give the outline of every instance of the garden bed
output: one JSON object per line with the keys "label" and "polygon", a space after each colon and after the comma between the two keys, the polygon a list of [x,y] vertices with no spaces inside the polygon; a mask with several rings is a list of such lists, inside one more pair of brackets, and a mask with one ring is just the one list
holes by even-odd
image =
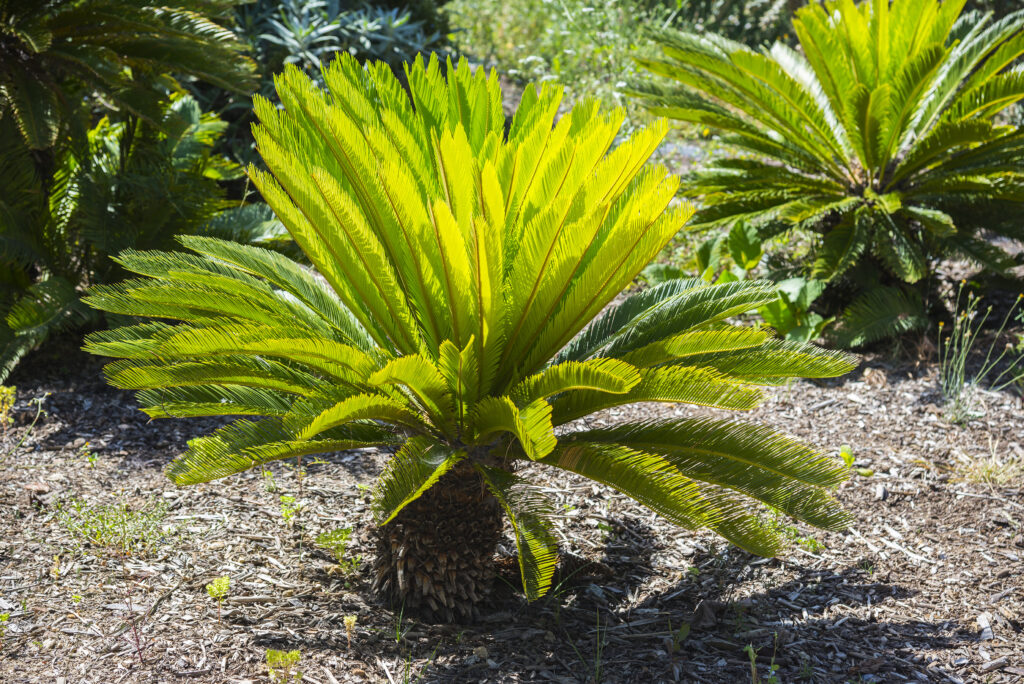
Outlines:
{"label": "garden bed", "polygon": [[[32,429],[23,446],[0,464],[0,613],[10,613],[0,652],[0,680],[7,682],[266,682],[266,649],[299,650],[305,682],[730,682],[751,681],[750,645],[764,682],[774,661],[779,682],[1021,681],[1024,676],[1024,405],[1009,393],[980,397],[985,415],[960,428],[942,416],[934,362],[893,364],[872,357],[845,379],[772,389],[766,402],[748,416],[835,453],[848,443],[860,468],[874,470],[839,487],[838,496],[857,521],[847,533],[825,533],[779,525],[795,542],[782,559],[760,559],[738,551],[711,535],[675,529],[629,499],[582,480],[531,473],[556,501],[565,568],[550,595],[530,605],[510,589],[501,588],[478,625],[427,625],[377,605],[369,591],[368,566],[373,554],[368,490],[386,455],[368,451],[337,454],[307,464],[301,495],[294,468],[275,463],[272,478],[256,471],[207,485],[177,489],[162,475],[162,466],[212,421],[147,421],[128,395],[105,386],[97,362],[74,351],[48,352],[29,359],[8,382],[20,390],[8,446]],[[101,549],[77,543],[58,511],[77,499],[89,506],[124,501],[130,509],[156,511],[152,548],[121,563]],[[320,531],[352,527],[347,557],[363,559],[355,575],[339,575],[327,553],[310,544]],[[693,407],[641,405],[597,415],[591,422],[612,424],[628,411],[648,417],[710,413]],[[130,576],[144,662],[140,664],[126,619],[125,568]],[[223,574],[232,580],[221,614],[203,587]],[[293,496],[306,504],[291,528],[282,515],[281,496]],[[48,394],[44,415],[30,428],[34,410],[26,401]],[[350,642],[343,620],[356,615]],[[1009,482],[983,482],[993,474]]]}

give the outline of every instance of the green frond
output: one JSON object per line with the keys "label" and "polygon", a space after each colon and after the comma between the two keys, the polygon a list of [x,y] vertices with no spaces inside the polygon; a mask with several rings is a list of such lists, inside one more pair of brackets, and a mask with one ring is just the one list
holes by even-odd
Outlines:
{"label": "green frond", "polygon": [[402,403],[382,395],[360,394],[346,398],[322,412],[298,433],[298,439],[307,440],[334,428],[358,421],[374,420],[415,429],[422,429],[423,425],[421,417]]}
{"label": "green frond", "polygon": [[60,109],[57,94],[48,78],[42,79],[39,75],[24,71],[3,69],[0,73],[0,115],[6,108],[14,118],[16,124],[24,139],[26,146],[34,150],[44,150],[53,146],[59,133]]}
{"label": "green frond", "polygon": [[391,385],[400,385],[408,389],[431,418],[435,425],[443,426],[451,422],[454,412],[454,406],[451,391],[445,379],[434,365],[420,355],[406,355],[393,360],[368,377],[367,383],[374,386]]}
{"label": "green frond", "polygon": [[715,512],[701,496],[699,486],[692,480],[684,476],[666,460],[657,455],[635,450],[625,445],[596,442],[590,443],[580,440],[560,440],[558,448],[539,462],[575,473],[609,486],[630,497],[676,524],[693,531],[717,522]]}
{"label": "green frond", "polygon": [[770,339],[754,349],[713,352],[685,359],[685,364],[714,369],[734,381],[758,385],[771,385],[780,384],[791,378],[828,378],[841,376],[853,370],[858,364],[858,359],[851,354],[786,340]]}
{"label": "green frond", "polygon": [[499,502],[511,525],[515,538],[524,592],[528,601],[536,600],[546,594],[549,589],[558,559],[557,541],[553,534],[550,518],[554,513],[552,504],[544,495],[521,478],[505,470],[476,464],[489,490]]}
{"label": "green frond", "polygon": [[684,332],[707,329],[733,316],[748,312],[774,300],[777,296],[774,284],[764,281],[738,281],[732,283],[709,285],[681,293],[661,303],[619,330],[601,351],[602,356],[619,357],[668,336]]}
{"label": "green frond", "polygon": [[0,383],[6,378],[23,356],[57,333],[90,320],[90,311],[82,305],[74,285],[64,278],[57,276],[52,276],[27,288],[11,305],[4,319],[0,321]]}
{"label": "green frond", "polygon": [[450,449],[426,437],[413,437],[406,441],[389,461],[379,478],[373,493],[373,507],[379,525],[386,525],[407,505],[420,496],[467,456],[464,451]]}
{"label": "green frond", "polygon": [[761,328],[743,328],[731,326],[724,326],[720,328],[680,333],[652,343],[623,355],[623,360],[642,368],[650,367],[702,355],[747,350],[758,348],[771,338],[771,331]]}
{"label": "green frond", "polygon": [[698,278],[672,280],[630,295],[622,302],[609,308],[599,316],[595,318],[587,328],[573,339],[557,357],[555,363],[561,363],[568,360],[580,361],[593,356],[617,333],[663,302],[684,293],[704,287],[706,283]]}
{"label": "green frond", "polygon": [[309,373],[273,360],[238,355],[198,361],[164,361],[156,358],[142,359],[126,359],[108,364],[104,367],[104,373],[109,383],[119,388],[137,390],[152,388],[179,387],[214,384],[231,384],[283,392],[298,395],[303,395],[321,386],[321,381]]}
{"label": "green frond", "polygon": [[599,410],[636,402],[683,402],[697,405],[748,411],[758,404],[762,395],[759,389],[746,386],[711,368],[680,366],[650,368],[641,370],[641,381],[626,393],[618,394],[580,390],[552,400],[554,424],[560,425]]}
{"label": "green frond", "polygon": [[227,476],[273,461],[299,456],[375,446],[394,443],[396,436],[379,427],[365,425],[353,426],[344,436],[319,440],[296,440],[278,418],[268,418],[260,421],[238,420],[208,436],[190,440],[188,450],[169,464],[165,470],[168,477],[178,485],[198,484]]}
{"label": "green frond", "polygon": [[593,359],[585,362],[567,362],[552,366],[522,381],[513,388],[510,395],[517,405],[522,406],[568,391],[585,389],[618,394],[626,392],[640,382],[641,378],[635,367],[622,361],[610,359]]}
{"label": "green frond", "polygon": [[244,245],[229,241],[197,236],[183,236],[178,239],[185,247],[205,256],[234,266],[241,271],[261,278],[300,301],[330,324],[343,336],[342,340],[368,352],[373,347],[371,338],[350,311],[345,308],[336,295],[321,279],[283,255],[257,247]]}
{"label": "green frond", "polygon": [[825,456],[798,442],[763,426],[709,419],[688,419],[668,422],[637,423],[611,428],[576,432],[564,440],[566,445],[599,443],[618,446],[660,456],[689,479],[732,490],[770,505],[797,519],[828,529],[842,528],[848,521],[848,516],[842,512],[838,503],[824,491],[845,481],[848,471],[841,462]]}
{"label": "green frond", "polygon": [[526,457],[534,461],[547,455],[554,448],[556,441],[553,431],[551,405],[542,399],[535,401],[521,409],[507,396],[482,398],[473,408],[471,419],[473,428],[472,439],[476,444],[486,444],[499,434],[507,433],[515,437]]}
{"label": "green frond", "polygon": [[175,418],[213,416],[245,416],[282,417],[287,414],[293,404],[293,396],[279,391],[242,386],[222,385],[198,385],[186,387],[172,387],[142,390],[137,393],[136,399],[142,411],[152,418]]}
{"label": "green frond", "polygon": [[843,313],[843,326],[835,331],[836,341],[842,346],[850,348],[861,346],[882,339],[925,328],[928,324],[928,318],[924,310],[923,302],[916,294],[892,287],[879,287],[867,292],[852,303]]}

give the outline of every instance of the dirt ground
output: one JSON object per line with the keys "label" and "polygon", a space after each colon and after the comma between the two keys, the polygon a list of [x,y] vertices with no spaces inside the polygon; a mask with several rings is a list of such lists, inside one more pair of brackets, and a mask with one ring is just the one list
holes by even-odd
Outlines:
{"label": "dirt ground", "polygon": [[[68,348],[36,354],[7,382],[18,386],[18,401],[0,454],[24,438],[24,444],[0,461],[0,613],[8,613],[0,654],[0,681],[13,683],[268,682],[266,650],[299,650],[303,682],[751,682],[1024,682],[1024,404],[1011,393],[981,396],[984,415],[960,428],[941,415],[934,364],[891,364],[871,358],[845,379],[773,389],[762,407],[738,419],[768,423],[835,454],[846,443],[865,472],[839,488],[838,496],[857,521],[847,533],[822,533],[777,522],[794,540],[790,553],[776,560],[752,557],[709,535],[676,529],[626,498],[589,482],[538,469],[529,474],[557,501],[565,570],[549,596],[530,605],[502,582],[479,625],[427,625],[376,604],[366,580],[372,555],[368,489],[386,455],[368,451],[335,454],[307,464],[300,494],[295,468],[281,464],[207,485],[177,489],[161,472],[188,439],[217,425],[209,420],[147,422],[129,395],[106,387],[97,361]],[[106,549],[80,542],[71,532],[75,499],[88,504],[119,503],[151,515],[147,547],[121,562]],[[321,531],[352,528],[346,559],[360,558],[346,576],[312,541]],[[613,422],[629,413],[690,415],[709,411],[689,407],[641,405],[597,415],[592,423]],[[223,574],[231,579],[221,613],[204,586]],[[289,527],[280,497],[291,496],[304,506]],[[32,428],[33,400],[45,395],[44,413]],[[127,611],[130,602],[142,657],[141,664]],[[1011,479],[1002,485],[980,481],[993,472]],[[349,640],[344,616],[356,616]]]}

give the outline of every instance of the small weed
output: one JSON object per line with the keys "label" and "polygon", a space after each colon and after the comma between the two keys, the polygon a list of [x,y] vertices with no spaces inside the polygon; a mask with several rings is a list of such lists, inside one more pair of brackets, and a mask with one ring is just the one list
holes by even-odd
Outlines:
{"label": "small weed", "polygon": [[854,468],[855,460],[851,447],[845,444],[840,447],[840,455],[846,466],[859,475],[865,477],[872,477],[874,474],[873,470],[865,468],[855,467]]}
{"label": "small weed", "polygon": [[[597,627],[596,632],[591,676],[588,681],[592,680],[595,684],[599,684],[602,680],[603,659],[602,656],[604,647],[607,641],[607,629],[602,633],[600,618],[600,611],[596,611],[596,623]],[[586,661],[582,654],[570,636],[568,642],[575,652],[581,663],[586,664]],[[566,632],[567,637],[570,635]]]}
{"label": "small weed", "polygon": [[[0,639],[2,639],[6,634],[8,623],[10,617],[10,613],[4,612],[6,613],[0,613]],[[2,642],[0,642],[0,649],[2,649]]]}
{"label": "small weed", "polygon": [[357,619],[357,615],[345,615],[343,619],[345,629],[348,643],[348,648],[351,649],[351,642],[352,634],[356,625]]}
{"label": "small weed", "polygon": [[[963,296],[967,280],[962,280],[957,292],[953,323],[950,330],[944,335],[944,324],[939,322],[939,350],[941,391],[945,399],[947,419],[955,423],[964,423],[981,415],[977,407],[977,392],[983,383],[987,384],[990,391],[999,391],[1011,385],[1024,382],[1024,349],[1007,342],[997,355],[996,347],[1005,330],[1010,319],[1024,298],[1024,294],[1019,295],[1004,317],[988,348],[980,368],[971,378],[967,377],[967,358],[977,342],[981,330],[992,312],[992,306],[980,312],[980,298],[972,293]],[[989,381],[988,376],[994,374],[1005,358],[1007,365]]]}
{"label": "small weed", "polygon": [[772,657],[768,667],[769,672],[767,678],[762,678],[759,674],[756,661],[758,654],[758,650],[754,648],[752,644],[748,644],[743,650],[747,653],[749,659],[751,670],[751,684],[780,684],[780,680],[778,674],[780,667],[775,661],[777,645],[777,632],[776,634]]}
{"label": "small weed", "polygon": [[1000,440],[989,435],[989,455],[982,458],[971,458],[962,455],[959,459],[963,463],[959,471],[962,477],[967,481],[995,486],[1006,486],[1024,482],[1024,457],[1007,453],[1005,449],[1001,454],[999,448]]}
{"label": "small weed", "polygon": [[72,602],[77,605],[81,602],[82,598],[82,596],[77,594],[73,594],[71,598],[72,598]]}
{"label": "small weed", "polygon": [[286,524],[289,528],[293,526],[296,518],[301,508],[301,504],[297,504],[295,497],[283,494],[280,498],[280,508],[282,517]]}
{"label": "small weed", "polygon": [[16,392],[16,387],[12,386],[0,386],[0,439],[6,441],[9,426],[13,424],[14,421],[10,414],[15,404]]}
{"label": "small weed", "polygon": [[126,619],[140,663],[144,663],[143,648],[139,631],[139,619],[135,614],[133,603],[133,585],[128,572],[126,562],[127,557],[148,553],[155,546],[164,541],[169,532],[161,526],[168,512],[164,503],[152,504],[138,511],[129,510],[125,504],[103,505],[90,505],[81,500],[75,500],[67,507],[61,506],[57,512],[57,520],[78,542],[93,545],[104,549],[120,561],[124,586],[124,596],[128,614]]}
{"label": "small weed", "polygon": [[801,665],[799,678],[805,680],[811,680],[814,675],[814,671],[810,657],[804,654],[801,659]]}
{"label": "small weed", "polygon": [[270,649],[265,652],[269,678],[273,684],[287,684],[291,682],[298,682],[302,680],[303,674],[298,668],[298,664],[301,658],[300,650],[284,651]]}
{"label": "small weed", "polygon": [[84,458],[88,463],[90,468],[95,468],[98,461],[96,453],[92,450],[89,442],[87,442],[79,448],[77,455],[80,458]]}
{"label": "small weed", "polygon": [[[9,448],[0,452],[0,462],[23,446],[31,436],[41,416],[45,415],[43,408],[44,402],[51,395],[47,392],[44,396],[29,400],[29,405],[36,407],[35,415],[18,442]],[[15,387],[0,387],[0,424],[2,424],[2,442],[6,442],[8,428],[13,422],[13,418],[9,415],[14,406],[15,394]]]}
{"label": "small weed", "polygon": [[361,559],[360,555],[353,558],[346,558],[346,552],[351,533],[351,528],[341,528],[322,533],[315,538],[317,545],[329,551],[334,557],[337,563],[337,570],[347,577],[357,573]]}
{"label": "small weed", "polygon": [[221,623],[221,615],[222,605],[230,590],[230,577],[226,575],[217,578],[206,585],[206,590],[210,598],[217,601],[218,611],[218,623]]}
{"label": "small weed", "polygon": [[264,469],[261,473],[263,480],[263,487],[266,492],[271,493],[275,493],[278,489],[273,472],[268,469]]}
{"label": "small weed", "polygon": [[403,630],[404,606],[404,601],[397,615],[395,621],[395,642],[400,643],[408,630],[408,626]]}
{"label": "small weed", "polygon": [[167,514],[166,504],[157,501],[138,510],[131,510],[125,504],[93,505],[77,499],[58,509],[57,516],[59,524],[78,540],[107,550],[116,555],[130,556],[147,554],[156,546],[164,542],[172,532],[164,529],[163,524]]}
{"label": "small weed", "polygon": [[798,546],[811,553],[818,553],[826,549],[825,545],[814,537],[803,535],[798,528],[786,522],[786,517],[784,513],[769,506],[767,514],[763,519],[765,525],[786,539],[797,544]]}
{"label": "small weed", "polygon": [[671,647],[671,653],[673,654],[677,653],[688,638],[691,630],[691,625],[687,622],[682,623],[678,629],[673,630],[671,620],[669,622],[669,631],[671,635],[672,642]]}

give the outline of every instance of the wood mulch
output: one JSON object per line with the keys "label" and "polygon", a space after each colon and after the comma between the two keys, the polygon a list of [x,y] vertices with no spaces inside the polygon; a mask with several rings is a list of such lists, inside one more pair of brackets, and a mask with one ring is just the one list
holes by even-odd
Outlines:
{"label": "wood mulch", "polygon": [[[794,547],[780,559],[760,559],[741,552],[710,535],[674,528],[631,501],[592,483],[537,468],[530,475],[556,501],[565,568],[551,595],[530,605],[502,583],[479,625],[427,625],[379,605],[368,590],[367,570],[373,552],[367,491],[386,456],[370,451],[343,453],[307,463],[301,495],[294,468],[276,463],[271,478],[252,472],[207,485],[177,489],[162,475],[162,467],[190,438],[218,424],[211,421],[146,421],[129,395],[104,386],[96,360],[65,349],[37,354],[11,378],[20,396],[1,454],[24,436],[33,412],[27,401],[47,394],[45,412],[21,448],[0,461],[0,613],[9,613],[0,651],[0,682],[117,683],[125,682],[267,682],[266,649],[300,650],[303,682],[740,682],[752,680],[749,652],[756,653],[757,677],[769,683],[773,662],[779,682],[1024,682],[1024,404],[1011,394],[981,396],[985,415],[962,427],[948,424],[941,412],[934,364],[895,364],[871,358],[847,378],[823,383],[803,382],[771,390],[763,406],[743,418],[768,423],[834,453],[846,443],[871,477],[857,475],[837,491],[857,521],[847,533],[824,533],[793,527]],[[126,504],[135,511],[167,506],[151,549],[120,563],[101,549],[75,543],[58,513],[75,501]],[[320,531],[352,527],[349,557],[361,556],[359,570],[349,578],[335,572],[326,553],[310,544]],[[710,413],[689,407],[642,405],[602,414],[590,421],[600,425],[627,417]],[[965,476],[986,462],[1017,472],[1016,480],[999,486]],[[230,575],[231,587],[221,615],[203,587],[220,575]],[[281,495],[298,498],[305,507],[293,528],[281,516]],[[140,665],[127,616],[126,578],[145,660]],[[357,619],[349,642],[343,618],[353,614]],[[512,568],[510,540],[502,563]]]}

